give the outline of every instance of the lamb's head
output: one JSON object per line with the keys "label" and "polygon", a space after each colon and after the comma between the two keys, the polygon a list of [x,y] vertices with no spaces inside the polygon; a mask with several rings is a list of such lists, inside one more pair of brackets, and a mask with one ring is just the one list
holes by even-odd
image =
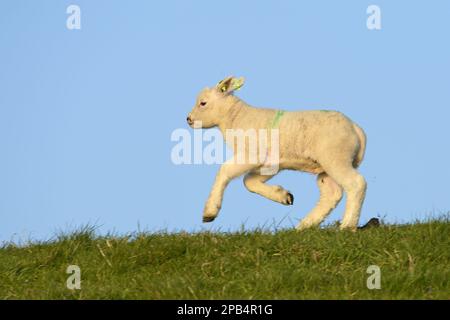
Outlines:
{"label": "lamb's head", "polygon": [[192,110],[187,117],[187,121],[190,126],[194,128],[210,128],[219,125],[219,122],[224,119],[229,112],[230,108],[236,101],[236,99],[233,95],[234,91],[239,90],[242,86],[244,82],[243,78],[228,77],[221,81],[213,88],[206,88],[201,91],[197,98],[196,103]]}

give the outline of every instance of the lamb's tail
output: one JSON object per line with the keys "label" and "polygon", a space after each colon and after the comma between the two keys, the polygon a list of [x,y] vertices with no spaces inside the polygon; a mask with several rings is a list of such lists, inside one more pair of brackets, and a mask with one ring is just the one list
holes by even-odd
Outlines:
{"label": "lamb's tail", "polygon": [[359,125],[353,124],[353,126],[357,135],[359,139],[359,149],[357,153],[353,162],[354,169],[355,168],[356,168],[360,165],[363,160],[365,152],[366,146],[366,136],[363,130],[358,126]]}

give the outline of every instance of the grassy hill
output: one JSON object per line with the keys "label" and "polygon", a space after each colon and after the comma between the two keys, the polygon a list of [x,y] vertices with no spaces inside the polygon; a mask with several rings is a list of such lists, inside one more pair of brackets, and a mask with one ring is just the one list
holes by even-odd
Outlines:
{"label": "grassy hill", "polygon": [[[119,237],[111,236],[97,237],[92,229],[87,229],[68,235],[59,236],[55,240],[18,247],[11,244],[5,244],[0,250],[0,299],[216,299],[316,299],[450,299],[450,222],[448,218],[429,222],[404,225],[391,225],[355,232],[340,232],[332,227],[298,233],[293,230],[283,230],[275,232],[257,231],[230,233],[213,233],[141,234]],[[81,290],[70,290],[65,286],[68,275],[65,271],[69,265],[78,265],[81,270]],[[378,265],[381,271],[381,289],[369,290],[365,284],[369,275],[366,269],[371,265]]]}

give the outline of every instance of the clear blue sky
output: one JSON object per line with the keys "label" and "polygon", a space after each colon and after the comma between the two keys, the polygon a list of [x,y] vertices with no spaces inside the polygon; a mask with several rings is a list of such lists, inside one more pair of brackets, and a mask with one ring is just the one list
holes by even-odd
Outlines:
{"label": "clear blue sky", "polygon": [[[361,169],[369,185],[361,223],[379,214],[392,222],[405,222],[450,210],[450,154],[450,46],[449,1],[344,1],[247,1],[85,1],[29,1],[3,0],[0,8],[0,240],[47,239],[57,230],[65,230],[89,223],[101,226],[99,231],[131,232],[140,229],[198,230],[203,228],[237,229],[244,221],[249,228],[286,218],[280,225],[286,227],[305,215],[315,204],[318,194],[313,175],[285,171],[270,182],[285,186],[295,195],[295,206],[286,207],[248,192],[240,179],[231,183],[226,193],[220,217],[211,225],[201,225],[202,209],[219,166],[204,165],[176,166],[170,160],[170,152],[175,143],[169,139],[173,130],[188,127],[185,120],[199,90],[231,74],[246,77],[247,83],[238,95],[252,105],[287,109],[336,109],[345,113],[364,128],[368,136],[368,149]],[[382,31],[369,31],[366,27],[366,8],[371,4],[380,5],[382,15]],[[81,6],[81,30],[67,30],[66,9],[71,3]],[[344,211],[342,203],[327,221],[339,219]]]}

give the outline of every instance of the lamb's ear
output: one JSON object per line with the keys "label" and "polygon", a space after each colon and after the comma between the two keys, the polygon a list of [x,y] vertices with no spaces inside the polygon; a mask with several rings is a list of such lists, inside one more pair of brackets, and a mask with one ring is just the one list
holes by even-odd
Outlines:
{"label": "lamb's ear", "polygon": [[221,81],[216,85],[216,88],[223,93],[231,94],[235,91],[240,89],[243,85],[245,81],[246,80],[242,77],[238,78],[231,77],[227,77]]}

